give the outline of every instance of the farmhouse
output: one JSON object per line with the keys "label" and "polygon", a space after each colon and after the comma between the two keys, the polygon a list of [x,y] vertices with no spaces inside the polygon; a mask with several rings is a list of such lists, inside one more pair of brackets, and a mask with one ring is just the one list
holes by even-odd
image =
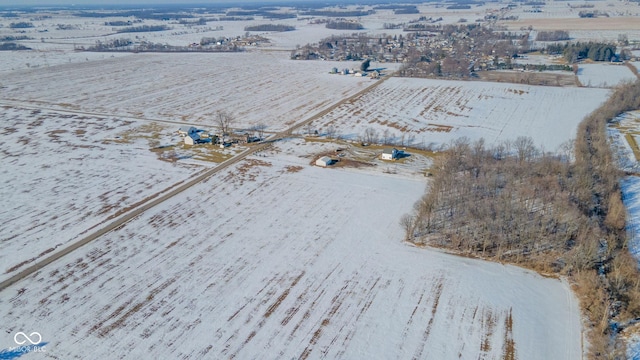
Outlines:
{"label": "farmhouse", "polygon": [[191,126],[182,126],[178,129],[178,133],[182,136],[186,136],[190,134],[194,134],[198,131],[197,130],[195,127]]}
{"label": "farmhouse", "polygon": [[326,156],[324,156],[315,161],[315,165],[318,166],[322,167],[326,167],[332,164],[333,162],[333,161],[330,157]]}
{"label": "farmhouse", "polygon": [[384,149],[381,155],[381,159],[384,160],[393,160],[397,159],[398,155],[398,150],[394,148],[386,148],[388,149]]}

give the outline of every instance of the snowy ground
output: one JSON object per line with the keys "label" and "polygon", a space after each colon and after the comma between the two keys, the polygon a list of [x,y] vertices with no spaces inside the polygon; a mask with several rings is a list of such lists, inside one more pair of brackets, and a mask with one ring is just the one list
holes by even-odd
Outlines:
{"label": "snowy ground", "polygon": [[[405,245],[399,219],[424,192],[431,159],[417,153],[395,163],[376,159],[381,147],[331,142],[322,137],[281,141],[154,208],[8,288],[0,295],[0,351],[14,346],[14,333],[41,332],[48,356],[59,358],[364,358],[501,359],[514,355],[519,359],[578,359],[582,357],[579,306],[568,285],[515,267],[458,257]],[[398,139],[402,130],[415,135],[414,143],[443,144],[462,135],[493,143],[526,134],[550,151],[574,136],[577,123],[607,97],[608,89],[558,88],[475,82],[461,82],[391,78],[360,98],[340,103],[376,81],[328,74],[331,68],[358,67],[358,63],[288,61],[289,50],[339,32],[295,18],[275,22],[296,25],[294,32],[262,34],[272,41],[241,54],[113,54],[74,52],[72,47],[123,36],[181,46],[208,37],[244,35],[244,26],[272,22],[259,19],[248,22],[210,22],[206,27],[172,25],[171,31],[115,35],[104,19],[84,19],[60,14],[51,19],[34,20],[35,28],[26,30],[32,40],[21,41],[35,51],[0,52],[2,124],[0,128],[0,281],[8,277],[7,270],[69,242],[138,203],[213,165],[181,149],[158,153],[151,148],[178,142],[176,121],[211,129],[214,111],[224,109],[235,115],[237,129],[264,123],[269,131],[280,131],[336,104],[340,106],[313,123],[321,131],[334,124],[342,137],[354,139],[369,126]],[[401,30],[384,30],[382,24],[403,22],[423,16],[444,18],[441,23],[454,23],[463,17],[471,23],[506,4],[491,3],[466,10],[449,10],[433,4],[418,4],[421,14],[399,16],[386,9],[360,19],[368,33],[401,34]],[[334,168],[322,169],[310,165],[317,156],[346,154]],[[0,18],[0,36],[14,34],[7,24],[32,17],[24,12],[20,19]],[[555,16],[575,16],[574,12],[561,3],[545,5]],[[546,19],[554,16],[525,13],[520,5],[521,16]],[[71,30],[56,29],[58,23],[76,26]]]}
{"label": "snowy ground", "polygon": [[345,103],[315,122],[316,126],[323,128],[333,124],[344,137],[355,138],[361,135],[370,127],[377,129],[379,134],[387,128],[397,140],[403,132],[415,135],[415,143],[436,146],[447,144],[452,140],[465,136],[473,140],[483,137],[490,145],[528,135],[548,151],[555,151],[565,141],[574,138],[578,123],[605,100],[610,91],[601,89],[567,88],[535,86],[499,83],[400,78],[393,78],[354,101]]}
{"label": "snowy ground", "polygon": [[263,123],[269,131],[282,130],[329,105],[337,102],[372,84],[374,80],[344,76],[333,76],[328,73],[334,67],[342,68],[358,66],[353,62],[290,61],[286,52],[269,52],[258,54],[235,53],[211,54],[141,54],[11,73],[4,76],[0,81],[3,88],[3,99],[80,112],[115,114],[214,126],[213,117],[217,110],[225,110],[237,118],[233,127],[241,128]]}
{"label": "snowy ground", "polygon": [[0,222],[3,228],[0,232],[0,280],[37,257],[61,247],[110,217],[146,198],[197,172],[199,168],[186,164],[161,161],[150,150],[149,138],[153,131],[169,133],[175,131],[119,119],[94,117],[5,107],[0,117],[2,121],[0,148]]}
{"label": "snowy ground", "polygon": [[596,87],[611,88],[625,81],[635,81],[637,78],[630,69],[622,64],[615,64],[604,63],[600,64],[580,64],[577,75],[583,86],[590,87]]}
{"label": "snowy ground", "polygon": [[11,344],[16,331],[39,331],[47,345],[47,355],[62,358],[84,357],[263,358],[471,358],[501,359],[511,353],[519,359],[581,359],[581,328],[578,304],[567,284],[515,267],[453,256],[401,243],[403,234],[397,220],[424,191],[425,181],[340,169],[323,169],[280,158],[287,148],[278,146],[238,164],[225,175],[211,179],[174,198],[10,288],[0,300],[1,344]]}

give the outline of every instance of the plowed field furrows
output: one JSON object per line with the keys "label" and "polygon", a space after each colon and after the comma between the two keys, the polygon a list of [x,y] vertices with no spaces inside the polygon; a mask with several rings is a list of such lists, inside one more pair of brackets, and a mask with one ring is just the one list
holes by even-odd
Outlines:
{"label": "plowed field furrows", "polygon": [[242,53],[220,53],[216,54],[143,54],[78,64],[72,64],[36,69],[30,72],[17,72],[3,76],[3,99],[37,104],[60,109],[141,117],[215,126],[213,116],[217,110],[225,110],[237,118],[234,127],[248,127],[260,123],[266,125],[268,131],[280,131],[314,113],[370,85],[373,80],[328,74],[332,67],[353,67],[355,63],[292,61],[280,53],[268,53],[252,56]]}
{"label": "plowed field furrows", "polygon": [[[62,247],[103,222],[173,186],[199,171],[196,166],[157,160],[155,154],[149,151],[148,139],[134,137],[140,135],[149,136],[139,128],[140,124],[115,118],[104,118],[16,108],[4,108],[1,115],[0,172],[0,280],[25,267],[37,262],[40,257]],[[130,133],[132,138],[124,141]]]}
{"label": "plowed field furrows", "polygon": [[578,123],[607,98],[609,90],[599,89],[548,87],[486,82],[398,78],[392,78],[352,102],[346,102],[314,123],[318,127],[333,125],[342,135],[354,137],[361,135],[370,127],[382,133],[386,128],[396,142],[403,134],[415,136],[414,143],[439,146],[463,136],[475,140],[483,137],[489,144],[497,144],[506,140],[513,140],[519,136],[529,136],[548,151],[555,151],[564,142],[575,137]]}
{"label": "plowed field furrows", "polygon": [[290,164],[267,155],[238,163],[225,174],[208,179],[89,244],[3,291],[0,301],[1,341],[24,328],[40,332],[47,344],[47,355],[63,358],[85,357],[100,358],[200,358],[204,355],[219,359],[279,358],[392,359],[423,358],[504,359],[580,359],[580,320],[575,301],[567,284],[514,267],[451,256],[431,250],[412,247],[401,242],[403,235],[397,220],[425,190],[423,181],[306,166],[295,172],[285,171]]}

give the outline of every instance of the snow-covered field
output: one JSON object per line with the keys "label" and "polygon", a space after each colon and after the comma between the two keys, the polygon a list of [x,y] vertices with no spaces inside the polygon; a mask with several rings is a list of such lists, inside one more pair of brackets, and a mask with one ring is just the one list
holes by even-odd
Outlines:
{"label": "snow-covered field", "polygon": [[614,65],[607,63],[601,64],[580,64],[577,75],[583,86],[590,87],[612,88],[621,83],[627,81],[634,81],[638,79],[633,72],[628,67],[621,64]]}
{"label": "snow-covered field", "polygon": [[446,145],[452,140],[465,136],[473,140],[483,137],[488,143],[493,144],[523,136],[529,136],[548,151],[554,151],[567,140],[574,138],[578,123],[605,100],[610,91],[602,89],[568,88],[535,86],[499,83],[400,78],[391,78],[378,87],[355,100],[343,104],[314,123],[321,127],[335,126],[343,136],[354,138],[363,134],[367,128],[371,127],[381,132],[387,129],[397,138],[403,133],[413,134],[417,144]]}
{"label": "snow-covered field", "polygon": [[[136,136],[151,136],[150,124],[135,123],[113,117],[105,118],[5,107],[1,113],[0,144],[0,221],[2,227],[0,234],[0,281],[4,279],[23,265],[76,239],[83,233],[138,202],[196,173],[198,169],[191,165],[157,160],[157,155],[151,152],[148,139]],[[128,136],[132,136],[128,143],[123,140]],[[166,133],[174,130],[157,129]]]}
{"label": "snow-covered field", "polygon": [[306,159],[283,161],[278,154],[289,152],[285,144],[241,162],[225,175],[214,177],[136,218],[124,227],[101,238],[4,291],[0,300],[1,344],[10,344],[15,331],[38,331],[46,343],[47,355],[62,358],[86,357],[201,358],[412,358],[471,358],[502,359],[514,354],[519,359],[581,359],[581,329],[578,305],[567,284],[519,268],[443,254],[405,244],[398,219],[424,191],[425,181],[365,173],[355,170],[325,169],[309,166]]}
{"label": "snow-covered field", "polygon": [[[0,292],[0,351],[13,346],[16,332],[40,332],[46,345],[46,356],[54,358],[301,358],[388,359],[392,358],[465,359],[582,359],[580,308],[568,284],[515,267],[454,256],[405,244],[399,219],[424,192],[431,159],[417,152],[394,163],[375,158],[381,148],[319,138],[282,140],[162,203]],[[144,24],[169,24],[173,30],[149,33],[117,34],[103,22],[124,18],[86,19],[59,14],[50,19],[33,20],[35,26],[24,33],[33,39],[20,41],[35,51],[0,52],[0,121],[0,281],[7,278],[28,261],[51,254],[130,209],[216,164],[188,158],[184,148],[170,156],[150,149],[181,141],[174,131],[183,122],[211,130],[216,110],[226,110],[236,118],[234,129],[265,123],[267,132],[280,131],[318,114],[311,127],[323,133],[332,124],[342,138],[355,139],[370,127],[398,142],[403,133],[416,144],[441,146],[460,136],[496,143],[528,135],[550,152],[575,135],[577,124],[608,97],[610,89],[545,87],[499,83],[390,78],[383,81],[329,74],[331,68],[358,68],[359,62],[289,61],[290,50],[340,32],[305,20],[289,19],[272,21],[297,26],[295,32],[259,33],[272,41],[242,53],[136,54],[74,52],[72,47],[124,37],[176,45],[198,42],[202,37],[242,36],[246,25],[272,23],[268,20],[210,22],[205,26],[184,26],[171,22],[144,20]],[[437,4],[418,4],[421,14],[395,15],[389,9],[359,18],[368,33],[405,34],[400,30],[385,30],[382,25],[429,17],[442,17],[441,25],[465,18],[470,24],[507,4],[489,3],[466,10],[448,10]],[[525,6],[504,13],[539,20],[577,16],[566,4],[547,4],[545,14],[524,12]],[[324,169],[309,165],[321,154],[345,155],[335,167]],[[632,73],[626,68],[588,71],[595,85],[599,71],[618,82]],[[0,36],[10,35],[9,22],[28,21],[32,15],[22,12],[19,18],[0,18]],[[640,184],[625,182],[625,203],[634,203]],[[358,98],[348,98],[371,85],[379,85]],[[75,26],[70,30],[56,29],[58,23]],[[628,30],[632,41],[640,31]],[[232,148],[223,155],[230,156],[239,149]]]}
{"label": "snow-covered field", "polygon": [[333,68],[355,67],[357,63],[290,61],[286,52],[268,52],[257,54],[235,53],[211,54],[139,54],[102,60],[15,72],[6,75],[0,80],[3,87],[3,98],[55,108],[85,112],[115,114],[164,120],[188,122],[210,126],[214,124],[213,117],[217,110],[225,110],[237,118],[234,127],[248,127],[261,123],[266,124],[268,131],[282,130],[329,105],[349,96],[373,83],[371,79],[342,76],[330,76],[329,71]]}
{"label": "snow-covered field", "polygon": [[640,262],[640,177],[636,176],[626,176],[621,183],[621,187],[623,195],[623,201],[629,214],[627,224],[627,228],[630,234],[631,234],[628,245],[630,253]]}

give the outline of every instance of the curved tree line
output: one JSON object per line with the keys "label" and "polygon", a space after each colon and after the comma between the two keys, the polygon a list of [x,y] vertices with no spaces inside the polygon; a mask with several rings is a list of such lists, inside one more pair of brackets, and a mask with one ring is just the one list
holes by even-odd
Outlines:
{"label": "curved tree line", "polygon": [[619,182],[622,175],[615,164],[606,129],[607,123],[623,112],[640,109],[640,81],[619,87],[603,105],[585,118],[578,128],[577,139],[574,144],[567,143],[555,154],[545,153],[535,147],[532,139],[524,137],[488,148],[483,141],[471,142],[467,139],[460,139],[451,144],[447,152],[437,159],[433,169],[434,177],[426,194],[415,204],[413,214],[402,216],[401,225],[405,228],[407,240],[418,244],[442,247],[455,252],[521,265],[543,272],[567,276],[574,283],[585,317],[589,320],[589,359],[624,358],[624,346],[614,335],[622,329],[640,319],[640,273],[626,246],[627,235],[625,231],[626,210],[622,202]]}

